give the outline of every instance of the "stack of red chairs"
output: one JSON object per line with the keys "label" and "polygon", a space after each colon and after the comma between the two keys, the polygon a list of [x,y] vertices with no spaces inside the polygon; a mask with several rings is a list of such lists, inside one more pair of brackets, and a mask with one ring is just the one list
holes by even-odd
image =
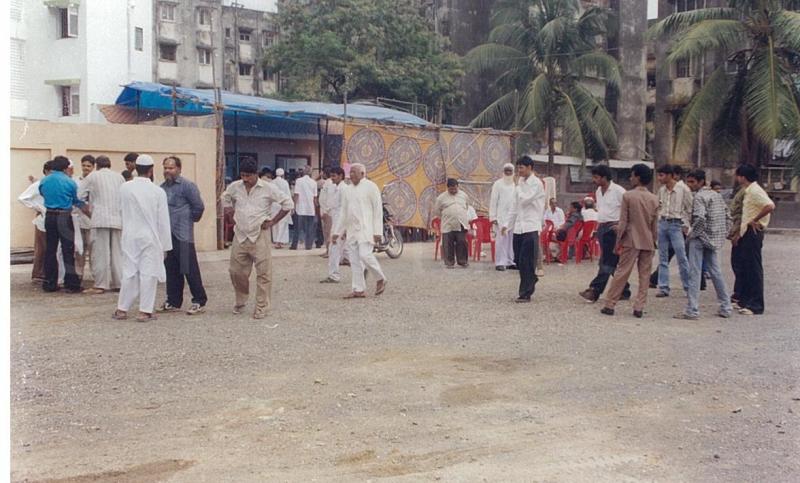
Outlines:
{"label": "stack of red chairs", "polygon": [[576,245],[578,234],[583,226],[583,222],[579,221],[572,226],[567,232],[565,240],[561,242],[559,242],[560,246],[560,263],[564,264],[567,263],[569,250],[570,247],[575,247]]}
{"label": "stack of red chairs", "polygon": [[475,236],[472,241],[468,240],[468,245],[472,250],[472,257],[474,261],[480,261],[482,244],[487,243],[491,245],[491,251],[492,261],[495,262],[495,242],[491,232],[491,223],[487,217],[479,216],[477,219],[470,221],[470,226],[475,232]]}
{"label": "stack of red chairs", "polygon": [[584,250],[588,250],[589,258],[592,261],[596,255],[594,249],[599,248],[599,244],[596,239],[596,230],[598,225],[598,221],[589,221],[583,223],[582,233],[576,244],[576,253],[575,258],[576,264],[580,264],[584,254]]}

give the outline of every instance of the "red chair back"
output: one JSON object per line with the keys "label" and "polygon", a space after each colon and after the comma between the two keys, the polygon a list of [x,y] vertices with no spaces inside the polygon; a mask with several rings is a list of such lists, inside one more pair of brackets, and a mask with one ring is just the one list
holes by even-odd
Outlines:
{"label": "red chair back", "polygon": [[588,221],[583,223],[581,239],[580,241],[584,243],[588,243],[593,237],[595,232],[598,225],[598,221]]}
{"label": "red chair back", "polygon": [[478,217],[478,218],[470,222],[471,227],[476,231],[475,239],[483,243],[490,243],[492,240],[491,227],[491,223],[488,218],[484,217]]}
{"label": "red chair back", "polygon": [[434,232],[436,236],[441,236],[441,219],[438,217],[436,217],[432,219],[431,223],[431,227]]}

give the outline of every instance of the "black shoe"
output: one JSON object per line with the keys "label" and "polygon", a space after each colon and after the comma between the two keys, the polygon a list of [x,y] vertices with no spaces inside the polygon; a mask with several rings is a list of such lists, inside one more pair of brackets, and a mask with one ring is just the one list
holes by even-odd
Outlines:
{"label": "black shoe", "polygon": [[518,267],[515,265],[511,265],[507,267],[509,270],[518,270]]}
{"label": "black shoe", "polygon": [[590,288],[578,293],[580,296],[585,299],[585,301],[589,303],[593,303],[597,301],[599,297],[599,296],[594,289]]}
{"label": "black shoe", "polygon": [[610,308],[605,307],[601,309],[600,313],[604,315],[613,316],[615,313],[614,309],[610,309]]}
{"label": "black shoe", "polygon": [[497,266],[494,268],[498,271],[505,271],[506,269],[506,267],[504,266]]}
{"label": "black shoe", "polygon": [[51,293],[59,291],[61,289],[57,286],[55,287],[49,286],[43,286],[43,291],[46,292]]}
{"label": "black shoe", "polygon": [[642,318],[643,316],[643,311],[638,310],[634,310],[633,312],[633,316],[637,318]]}
{"label": "black shoe", "polygon": [[621,296],[620,300],[625,301],[630,300],[631,296],[631,293],[623,293]]}
{"label": "black shoe", "polygon": [[529,303],[531,302],[531,298],[519,297],[515,299],[516,304],[517,303]]}
{"label": "black shoe", "polygon": [[295,246],[293,246],[288,249],[290,250],[297,250],[297,247]]}
{"label": "black shoe", "polygon": [[657,298],[664,298],[669,297],[669,294],[665,292],[661,291],[660,291],[654,296]]}

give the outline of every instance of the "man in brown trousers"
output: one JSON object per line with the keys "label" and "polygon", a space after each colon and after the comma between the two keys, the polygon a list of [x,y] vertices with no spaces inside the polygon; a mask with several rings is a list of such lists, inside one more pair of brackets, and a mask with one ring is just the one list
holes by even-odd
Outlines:
{"label": "man in brown trousers", "polygon": [[652,180],[652,170],[644,164],[637,164],[632,167],[630,179],[632,188],[623,195],[615,250],[620,256],[606,300],[605,306],[600,312],[605,315],[614,315],[614,307],[621,297],[625,286],[635,265],[638,267],[639,277],[638,291],[634,303],[633,315],[638,318],[642,317],[647,295],[651,267],[656,248],[656,242],[658,235],[658,214],[659,202],[657,196],[646,189]]}

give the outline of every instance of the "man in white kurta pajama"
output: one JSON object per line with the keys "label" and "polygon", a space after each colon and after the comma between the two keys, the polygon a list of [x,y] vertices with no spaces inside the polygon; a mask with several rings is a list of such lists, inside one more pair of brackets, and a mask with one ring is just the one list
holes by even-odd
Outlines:
{"label": "man in white kurta pajama", "polygon": [[[285,216],[272,228],[273,240],[277,248],[283,248],[283,245],[290,243],[289,228],[292,221],[291,216]],[[288,183],[284,178],[284,171],[281,167],[275,171],[276,177],[272,182],[278,190],[290,198],[292,197],[291,189]],[[271,217],[274,218],[282,209],[280,203],[273,203]]]}
{"label": "man in white kurta pajama", "polygon": [[513,233],[501,234],[501,226],[507,226],[509,216],[515,199],[514,195],[515,183],[514,176],[515,168],[513,164],[507,162],[503,167],[503,177],[494,182],[491,192],[489,214],[489,218],[495,229],[495,263],[497,271],[503,271],[508,267],[514,265],[513,238]]}
{"label": "man in white kurta pajama", "polygon": [[[331,182],[325,186],[325,193],[324,202],[320,202],[321,208],[321,212],[329,218],[331,227],[334,227],[341,220],[341,194],[346,186],[343,182],[344,172],[342,168],[336,167],[330,169],[328,182]],[[334,244],[329,244],[328,255],[328,277],[320,281],[323,283],[338,283],[341,279],[341,275],[339,266],[343,255],[347,253],[347,246],[343,239]],[[324,212],[322,207],[324,203]]]}
{"label": "man in white kurta pajama", "polygon": [[342,188],[340,216],[333,228],[331,242],[333,244],[342,243],[341,238],[346,235],[352,274],[352,293],[344,298],[364,298],[366,289],[365,268],[373,273],[378,278],[375,295],[380,295],[385,291],[386,278],[373,252],[375,243],[381,243],[383,231],[383,210],[380,190],[373,182],[365,179],[365,166],[356,162],[350,166],[350,177],[352,185]]}
{"label": "man in white kurta pajama", "polygon": [[127,317],[127,313],[138,296],[140,314],[136,321],[145,322],[156,319],[153,313],[158,282],[166,282],[166,274],[164,262],[165,253],[173,249],[167,198],[165,191],[152,182],[153,160],[149,155],[140,155],[136,161],[137,176],[130,182],[123,184],[119,189],[122,223],[121,243],[123,256],[121,289],[119,295],[117,310],[114,314],[114,319],[123,319]]}

